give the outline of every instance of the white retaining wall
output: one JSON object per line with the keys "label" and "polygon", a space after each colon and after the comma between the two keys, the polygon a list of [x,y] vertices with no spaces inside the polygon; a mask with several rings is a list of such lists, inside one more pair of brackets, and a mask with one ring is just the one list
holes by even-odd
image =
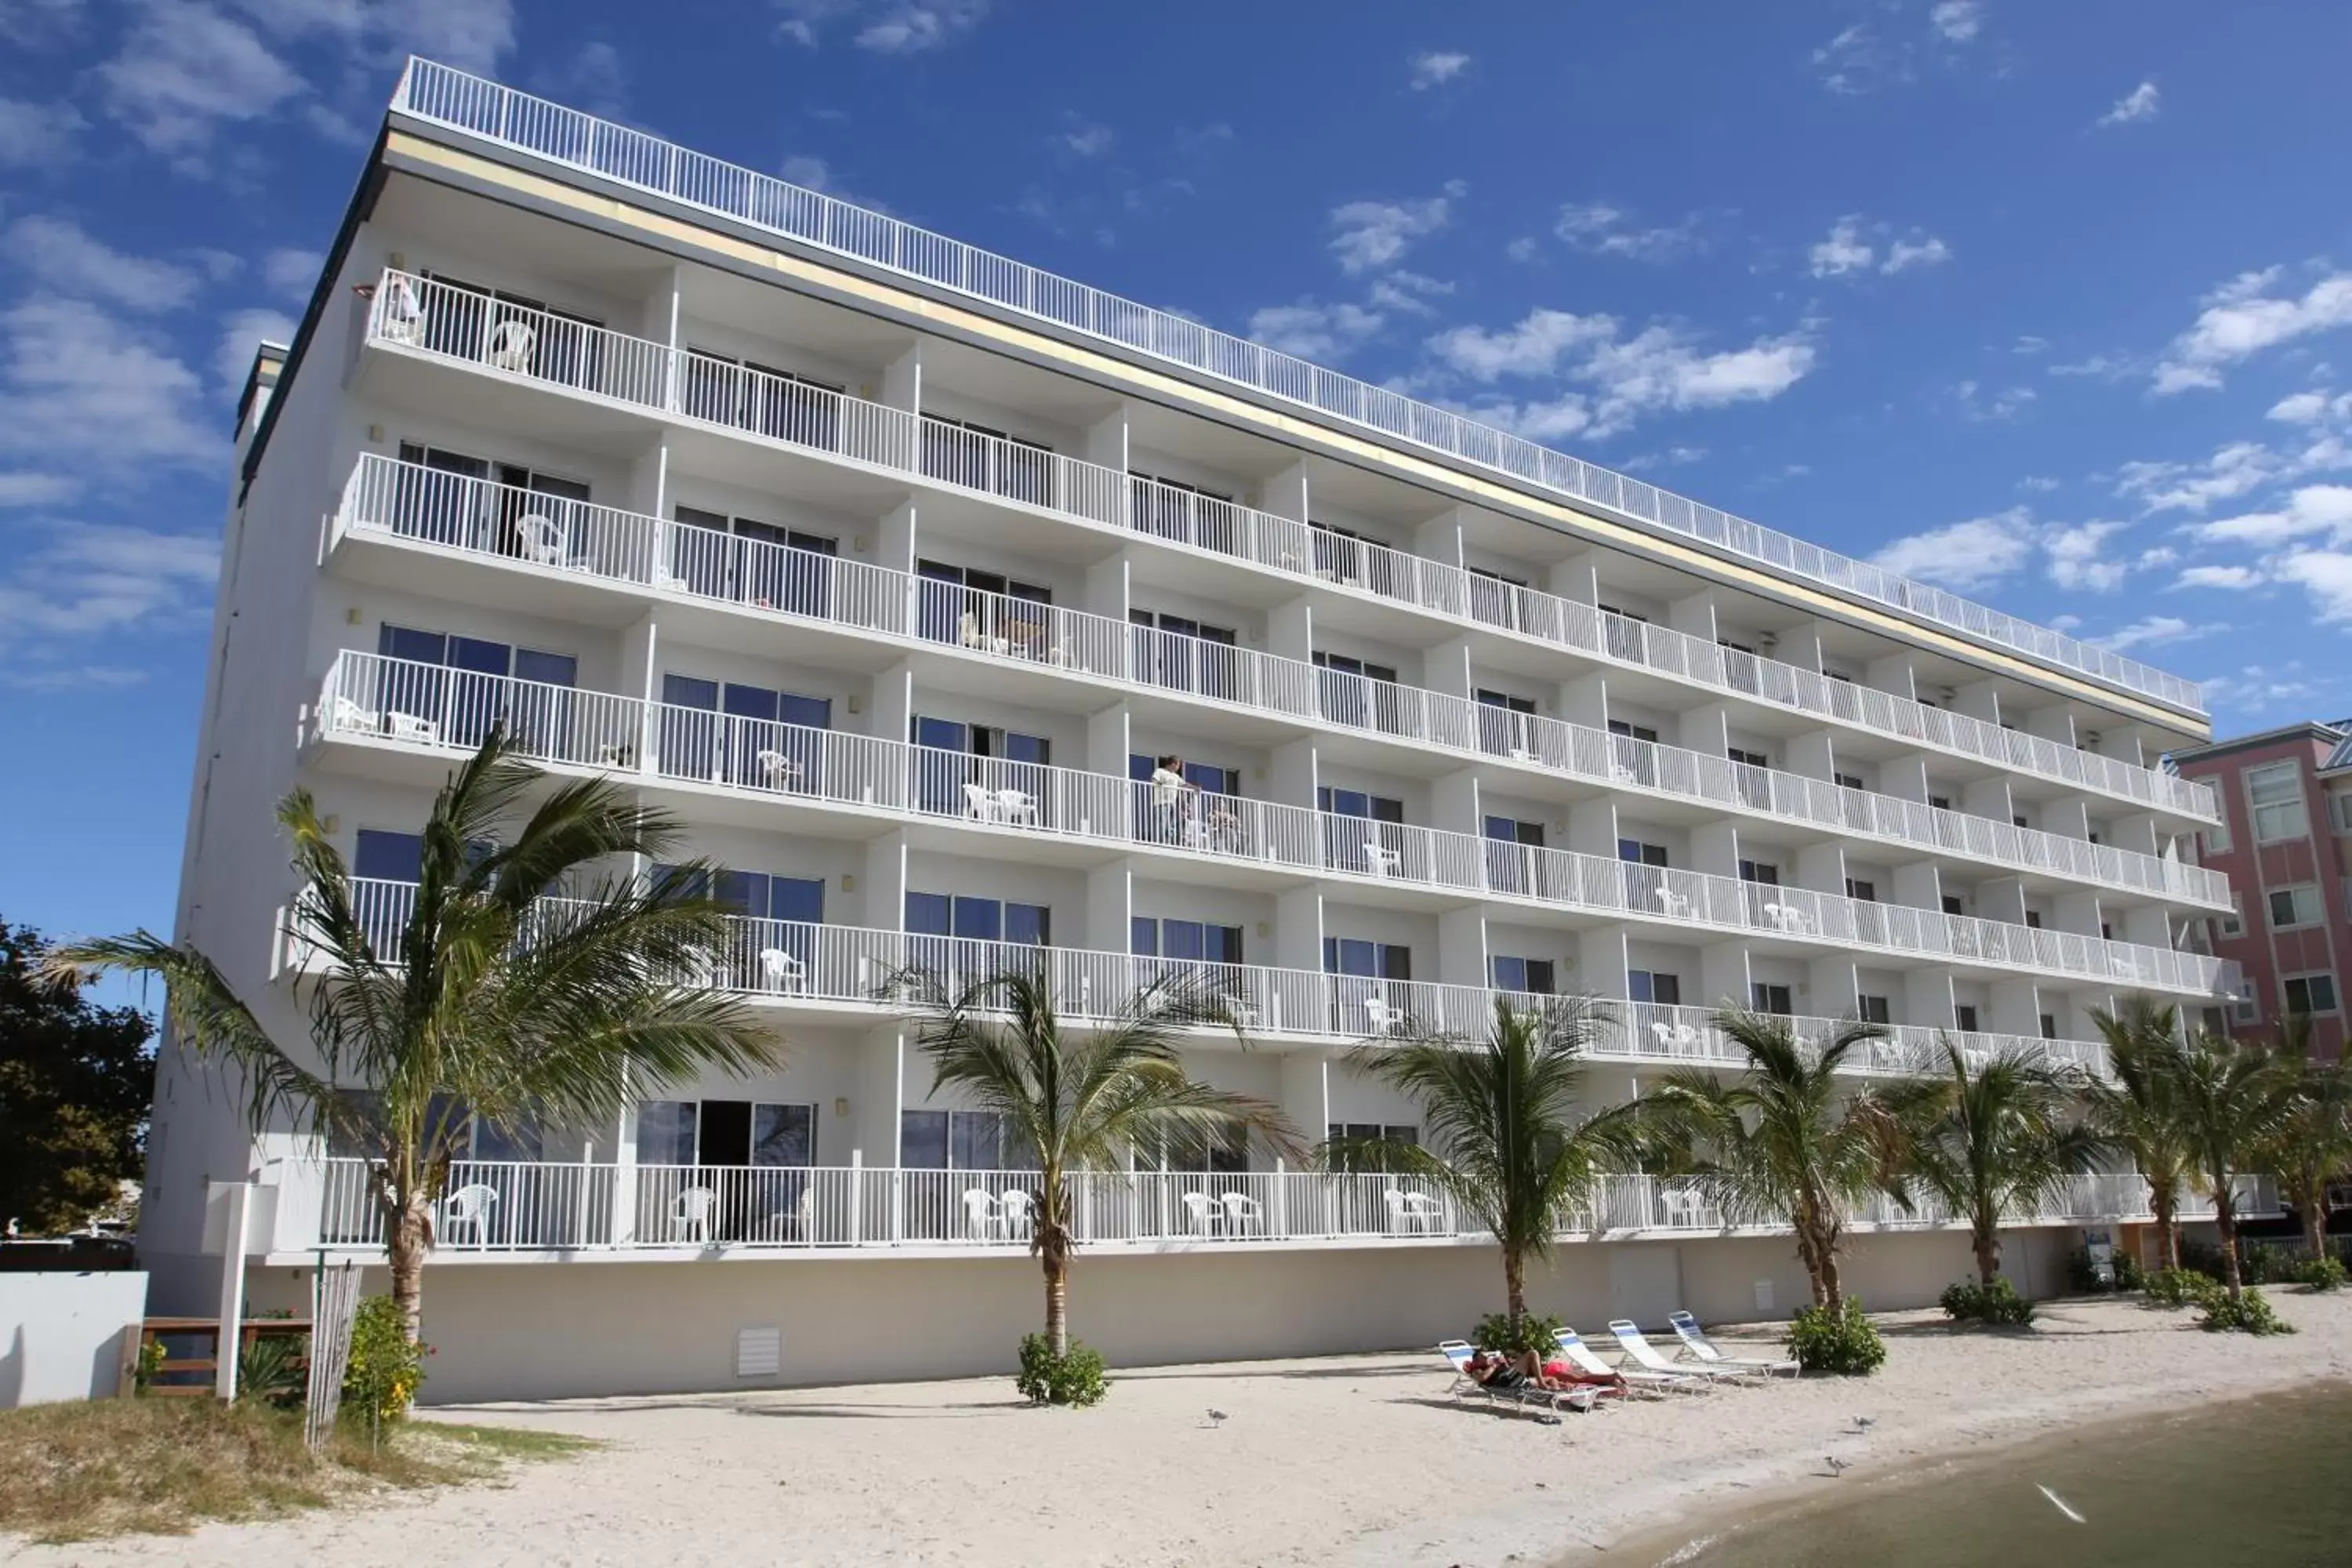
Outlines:
{"label": "white retaining wall", "polygon": [[0,1409],[49,1402],[112,1396],[118,1392],[123,1364],[135,1352],[140,1325],[145,1315],[148,1276],[138,1271],[0,1273]]}

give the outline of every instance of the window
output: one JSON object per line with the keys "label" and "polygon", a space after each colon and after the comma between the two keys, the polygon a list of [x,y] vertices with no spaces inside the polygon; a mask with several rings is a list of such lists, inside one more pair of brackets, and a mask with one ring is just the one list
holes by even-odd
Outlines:
{"label": "window", "polygon": [[2307,975],[2286,977],[2283,983],[2284,1007],[2289,1015],[2333,1014],[2337,1008],[2333,977],[2326,973]]}
{"label": "window", "polygon": [[1753,1010],[1761,1013],[1785,1016],[1793,1015],[1790,986],[1760,982],[1752,982],[1751,986],[1751,1004]]}
{"label": "window", "polygon": [[1400,981],[1410,981],[1412,965],[1409,946],[1361,940],[1326,936],[1323,942],[1325,972],[1332,974]]}
{"label": "window", "polygon": [[1326,720],[1357,728],[1370,728],[1391,733],[1404,732],[1405,721],[1396,668],[1348,655],[1315,650],[1311,661],[1317,667],[1321,714]]}
{"label": "window", "polygon": [[2038,1015],[2038,1021],[2041,1037],[2046,1040],[2059,1038],[2056,1018],[2054,1015],[2047,1013]]}
{"label": "window", "polygon": [[2231,896],[2231,907],[2230,912],[2217,916],[2217,924],[2220,937],[2226,939],[2240,938],[2243,933],[2243,919],[2242,896],[2234,892]]}
{"label": "window", "polygon": [[2269,918],[2273,928],[2289,928],[2317,923],[2324,919],[2324,907],[2317,886],[2305,884],[2273,889],[2268,894]]}
{"label": "window", "polygon": [[2252,769],[2244,774],[2254,837],[2259,844],[2305,837],[2309,830],[2298,765],[2291,761]]}
{"label": "window", "polygon": [[1857,998],[1857,1016],[1864,1022],[1880,1025],[1891,1025],[1891,1014],[1889,998],[1883,995],[1860,994]]}
{"label": "window", "polygon": [[[571,558],[572,524],[591,495],[588,483],[509,463],[500,463],[404,440],[396,448],[400,462],[410,467],[394,476],[390,523],[395,532],[466,549],[530,558],[550,565],[567,564]],[[535,516],[552,527],[522,527],[523,519]]]}
{"label": "window", "polygon": [[1332,815],[1370,819],[1381,823],[1402,824],[1404,819],[1402,800],[1370,795],[1365,792],[1330,786],[1318,785],[1318,809]]}
{"label": "window", "polygon": [[778,439],[830,449],[836,447],[841,387],[778,368],[689,346],[683,363],[681,398],[688,416],[730,425]]}
{"label": "window", "polygon": [[1777,864],[1741,858],[1738,864],[1738,876],[1744,881],[1770,886],[1780,886],[1780,878]]}
{"label": "window", "polygon": [[912,1169],[979,1171],[1034,1169],[1034,1160],[1019,1147],[1020,1141],[1001,1113],[971,1110],[902,1110],[900,1114],[901,1165]]}
{"label": "window", "polygon": [[2260,1024],[2261,1011],[2252,981],[2242,977],[2239,983],[2239,987],[2231,1006],[2233,1022],[2242,1026]]}
{"label": "window", "polygon": [[1618,617],[1626,622],[1645,625],[1650,623],[1650,616],[1625,610],[1621,607],[1605,603],[1598,603],[1595,607],[1603,615]]}
{"label": "window", "polygon": [[[1203,794],[1237,797],[1240,793],[1241,771],[1239,767],[1207,763],[1182,758],[1178,771],[1184,782]],[[1138,782],[1149,783],[1158,768],[1158,757],[1148,753],[1129,753],[1129,778]]]}
{"label": "window", "polygon": [[2013,826],[2022,829],[2029,827],[2029,822],[2027,816],[2023,815],[2013,815],[2011,819]]}
{"label": "window", "polygon": [[2038,930],[2042,928],[2043,921],[2042,915],[2039,911],[2029,910],[2024,912],[2024,925],[2029,929]]}
{"label": "window", "polygon": [[1872,902],[1877,901],[1874,882],[1868,879],[1861,879],[1848,877],[1844,880],[1846,896],[1858,901]]}
{"label": "window", "polygon": [[1396,570],[1390,565],[1390,547],[1353,529],[1311,520],[1308,524],[1315,571],[1324,579],[1344,586],[1366,586],[1366,563],[1371,563],[1381,579],[1369,584],[1377,592],[1387,592],[1386,581]]}
{"label": "window", "polygon": [[1842,773],[1833,773],[1833,782],[1837,787],[1849,790],[1861,791],[1867,789],[1866,782],[1862,775]]}
{"label": "window", "polygon": [[1664,868],[1669,865],[1667,847],[1642,842],[1632,838],[1621,838],[1618,842],[1619,858],[1623,861]]}
{"label": "window", "polygon": [[1556,994],[1555,963],[1549,959],[1534,959],[1496,954],[1490,956],[1491,984],[1499,990],[1545,995]]}
{"label": "window", "polygon": [[1679,975],[1670,973],[1628,970],[1629,998],[1635,1002],[1652,1003],[1663,1005],[1680,1005]]}
{"label": "window", "polygon": [[1238,925],[1229,926],[1194,921],[1131,917],[1131,951],[1135,955],[1238,965],[1244,962],[1243,950],[1244,929]]}
{"label": "window", "polygon": [[1482,567],[1468,567],[1469,606],[1474,616],[1491,624],[1510,626],[1518,625],[1526,600],[1525,591],[1529,585],[1528,581]]}
{"label": "window", "polygon": [[1718,647],[1726,650],[1752,657],[1756,655],[1756,648],[1753,645],[1735,640],[1729,637],[1718,637],[1717,640]]}
{"label": "window", "polygon": [[667,573],[686,591],[753,605],[821,617],[830,616],[838,542],[835,538],[681,505],[673,510],[678,527],[669,531]]}
{"label": "window", "polygon": [[1212,625],[1185,616],[1131,607],[1129,612],[1137,679],[1170,689],[1197,691],[1213,696],[1234,696],[1239,694],[1237,634],[1234,628]]}
{"label": "window", "polygon": [[1940,907],[1943,913],[1949,916],[1963,916],[1965,911],[1962,899],[1956,895],[1940,895]]}
{"label": "window", "polygon": [[1617,720],[1611,720],[1606,723],[1610,734],[1627,738],[1641,742],[1655,743],[1659,738],[1658,731],[1654,728]]}
{"label": "window", "polygon": [[1732,763],[1759,769],[1769,769],[1771,765],[1769,752],[1750,751],[1737,747],[1728,747],[1726,753]]}
{"label": "window", "polygon": [[657,753],[662,773],[674,777],[715,778],[742,786],[778,790],[795,790],[817,775],[824,742],[814,732],[830,729],[831,699],[803,696],[766,688],[665,672]]}
{"label": "window", "polygon": [[[1051,826],[1055,807],[1054,793],[1048,786],[1052,740],[983,725],[918,715],[910,720],[915,788],[919,808],[933,814]],[[1008,791],[1024,798],[1008,802]]]}
{"label": "window", "polygon": [[695,1164],[699,1103],[693,1101],[646,1101],[638,1108],[636,1157],[640,1165],[676,1166]]}
{"label": "window", "polygon": [[2352,790],[2344,790],[2329,795],[2331,819],[2336,831],[2339,833],[2352,834]]}
{"label": "window", "polygon": [[1054,457],[1050,446],[974,423],[925,413],[921,417],[921,465],[925,475],[968,488],[988,491],[1040,505],[1054,504]]}
{"label": "window", "polygon": [[1543,823],[1489,815],[1484,820],[1484,837],[1489,840],[1540,848],[1544,844],[1545,833]]}
{"label": "window", "polygon": [[1050,611],[1034,607],[1050,605],[1054,597],[1050,586],[1012,578],[1004,574],[930,560],[918,560],[918,635],[930,641],[953,644],[984,652],[1045,658],[1052,630]]}
{"label": "window", "polygon": [[[2217,789],[2215,795],[2216,806],[2220,814],[2220,820],[2202,828],[2197,836],[2201,852],[2207,855],[2228,853],[2233,846],[2226,811],[2226,796]],[[2213,788],[2216,781],[2210,778],[2191,781]]]}
{"label": "window", "polygon": [[1130,469],[1133,527],[1168,538],[1181,539],[1229,554],[1238,552],[1238,514],[1233,496],[1173,479]]}
{"label": "window", "polygon": [[1956,1028],[1964,1033],[1974,1033],[1979,1031],[1979,1009],[1973,1005],[1956,1005],[1955,1011]]}
{"label": "window", "polygon": [[1475,692],[1481,747],[1488,752],[1530,759],[1535,755],[1534,735],[1537,703],[1532,700],[1483,688]]}
{"label": "window", "polygon": [[1418,1146],[1418,1126],[1406,1124],[1333,1123],[1327,1124],[1327,1133],[1334,1146],[1334,1168],[1349,1172],[1382,1172],[1398,1163],[1383,1155],[1382,1145],[1408,1148]]}
{"label": "window", "polygon": [[499,721],[529,751],[555,753],[564,751],[573,721],[577,660],[573,656],[515,647],[505,643],[385,624],[380,625],[378,653],[391,662],[377,666],[377,689],[366,706],[382,714],[408,714],[436,723],[442,742],[475,748]]}
{"label": "window", "polygon": [[905,927],[911,935],[937,938],[948,937],[1043,947],[1051,945],[1049,907],[991,899],[922,892],[909,889],[905,896]]}
{"label": "window", "polygon": [[1930,807],[1937,810],[1948,811],[1952,809],[1951,798],[1948,795],[1930,794],[1927,798]]}

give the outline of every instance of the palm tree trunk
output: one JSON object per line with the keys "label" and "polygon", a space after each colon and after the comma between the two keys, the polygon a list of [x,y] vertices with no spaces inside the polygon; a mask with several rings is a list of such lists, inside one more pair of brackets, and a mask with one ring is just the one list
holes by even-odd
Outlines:
{"label": "palm tree trunk", "polygon": [[1067,1310],[1068,1253],[1066,1233],[1059,1224],[1041,1228],[1040,1253],[1045,1285],[1045,1334],[1051,1352],[1057,1358],[1068,1354]]}
{"label": "palm tree trunk", "polygon": [[2242,1283],[2237,1243],[2237,1229],[2232,1195],[2227,1171],[2216,1171],[2214,1174],[2215,1216],[2222,1257],[2224,1281],[2231,1298],[2234,1300],[2242,1297]]}
{"label": "palm tree trunk", "polygon": [[1975,1228],[1973,1239],[1975,1258],[1979,1270],[1980,1285],[1989,1289],[1993,1284],[2000,1271],[2001,1248],[1997,1228],[1979,1222]]}
{"label": "palm tree trunk", "polygon": [[2302,1206],[2306,1242],[2312,1258],[2315,1262],[2327,1258],[2326,1237],[2327,1211],[2324,1185],[2315,1191]]}
{"label": "palm tree trunk", "polygon": [[1815,1245],[1819,1259],[1818,1300],[1820,1304],[1832,1311],[1837,1310],[1843,1304],[1842,1280],[1833,1248],[1824,1237],[1817,1237]]}
{"label": "palm tree trunk", "polygon": [[432,1241],[429,1198],[418,1188],[388,1204],[386,1246],[393,1300],[402,1315],[405,1336],[411,1343],[420,1342],[422,1276]]}
{"label": "palm tree trunk", "polygon": [[2169,1181],[2152,1185],[2152,1206],[2155,1216],[2159,1255],[2159,1267],[2166,1271],[2177,1270],[2179,1267],[2176,1185]]}
{"label": "palm tree trunk", "polygon": [[1811,1199],[1801,1198],[1791,1217],[1801,1259],[1806,1268],[1814,1306],[1824,1307],[1834,1304],[1834,1274],[1817,1231],[1817,1206]]}
{"label": "palm tree trunk", "polygon": [[1524,1263],[1519,1248],[1507,1244],[1502,1250],[1507,1289],[1507,1310],[1510,1325],[1515,1336],[1526,1314],[1524,1282]]}

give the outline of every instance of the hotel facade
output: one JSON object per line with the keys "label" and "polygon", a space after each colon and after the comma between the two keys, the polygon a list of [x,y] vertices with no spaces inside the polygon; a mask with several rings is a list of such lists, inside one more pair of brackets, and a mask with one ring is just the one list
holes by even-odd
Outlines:
{"label": "hotel facade", "polygon": [[[1382,389],[444,67],[410,65],[293,343],[263,350],[244,403],[177,921],[289,1044],[307,1037],[278,797],[305,785],[355,870],[362,910],[394,945],[433,791],[497,723],[553,777],[608,776],[679,817],[740,914],[708,981],[744,994],[786,1045],[774,1075],[683,1085],[600,1130],[476,1127],[453,1174],[425,1295],[435,1399],[686,1389],[1002,1370],[1043,1306],[1018,1198],[1029,1180],[999,1126],[941,1093],[877,982],[910,962],[959,976],[1017,963],[1045,973],[1074,1027],[1171,968],[1197,971],[1235,1001],[1249,1041],[1202,1035],[1192,1070],[1276,1103],[1305,1134],[1417,1140],[1417,1109],[1351,1068],[1349,1048],[1413,1023],[1479,1031],[1497,999],[1589,992],[1613,1017],[1589,1076],[1596,1102],[1622,1100],[1665,1069],[1735,1064],[1708,1014],[1727,999],[1793,1016],[1809,1037],[1857,1013],[1889,1027],[1854,1063],[1855,1080],[1916,1070],[1941,1032],[1979,1051],[2032,1046],[2101,1071],[2091,1012],[2140,993],[2198,1010],[2236,984],[2182,934],[2231,907],[2227,880],[2181,853],[2217,817],[2213,793],[2158,765],[2210,733],[2194,684]],[[1244,1144],[1145,1152],[1080,1179],[1075,1331],[1126,1363],[1429,1343],[1499,1302],[1496,1251],[1436,1193],[1393,1174],[1307,1171]],[[318,1262],[382,1257],[362,1163],[318,1140],[247,1125],[242,1093],[166,1041],[140,1242],[161,1310],[209,1310],[228,1277],[259,1307],[300,1306]],[[1782,1315],[1806,1295],[1790,1241],[1665,1180],[1612,1177],[1529,1293],[1569,1321]],[[1922,1303],[1967,1268],[1966,1237],[1939,1214],[1862,1214],[1847,1276],[1874,1307]],[[2011,1237],[2011,1269],[2045,1292],[2084,1233],[2145,1218],[2145,1187],[2126,1173],[2086,1179]]]}

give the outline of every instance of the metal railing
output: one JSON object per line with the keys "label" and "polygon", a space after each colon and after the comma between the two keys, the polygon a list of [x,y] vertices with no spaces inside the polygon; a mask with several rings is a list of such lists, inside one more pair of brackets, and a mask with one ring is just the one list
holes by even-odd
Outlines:
{"label": "metal railing", "polygon": [[[1135,510],[1134,493],[1146,484],[1118,471],[813,385],[754,372],[421,276],[387,270],[368,304],[370,341],[675,416],[699,418],[834,458],[973,490],[1097,524],[1168,537],[1158,499]],[[1269,552],[1242,558],[1347,587],[1415,588],[1423,607],[1614,663],[1632,665],[1706,688],[2053,778],[2142,804],[2211,818],[2212,796],[2207,786],[1904,697],[1740,651],[1692,635],[1524,588],[1500,595],[1475,574],[1221,503],[1250,527],[1199,531],[1212,544],[1247,541]],[[553,509],[544,509],[526,547],[551,563],[596,559],[562,542]],[[776,397],[698,392],[697,365],[772,382]],[[656,557],[656,586],[683,586],[696,580]],[[1036,640],[1036,657],[1052,657],[1060,644]],[[1198,521],[1207,513],[1180,509],[1174,515]]]}
{"label": "metal railing", "polygon": [[392,102],[395,110],[789,237],[1206,374],[1421,447],[1517,484],[1593,505],[1780,572],[2201,715],[2200,687],[2119,654],[1777,531],[1526,439],[1164,311],[1147,307],[646,134],[421,58],[411,59]]}
{"label": "metal railing", "polygon": [[[1027,1248],[1034,1219],[1035,1170],[940,1170],[880,1166],[602,1164],[454,1161],[435,1221],[436,1247],[446,1253],[773,1250],[913,1247]],[[1486,1236],[1444,1189],[1421,1177],[1382,1173],[1294,1171],[1216,1172],[1081,1171],[1068,1177],[1073,1232],[1081,1245],[1161,1248],[1218,1243],[1453,1241]],[[1589,1205],[1561,1235],[1568,1241],[1655,1233],[1783,1232],[1786,1223],[1771,1214],[1726,1213],[1690,1180],[1625,1174],[1602,1176]],[[295,1165],[280,1181],[316,1192],[317,1236],[278,1234],[280,1250],[373,1250],[383,1247],[383,1217],[369,1161],[332,1158]],[[2019,1226],[2150,1218],[2146,1184],[2136,1173],[2076,1177],[2043,1205],[2008,1216]],[[1856,1229],[1938,1228],[1964,1224],[1928,1194],[1916,1194],[1909,1208],[1879,1195],[1860,1204],[1849,1222]],[[2241,1191],[2259,1203],[2267,1184],[2243,1177]]]}
{"label": "metal railing", "polygon": [[524,756],[586,767],[627,770],[776,797],[910,813],[992,828],[1316,872],[1665,922],[1743,931],[1780,940],[1883,949],[1970,964],[2052,972],[2211,995],[2221,962],[2204,955],[1661,867],[1021,762],[518,680],[345,650],[328,673],[313,719],[318,735],[383,739],[456,754],[470,752],[501,721]]}
{"label": "metal railing", "polygon": [[375,531],[446,549],[719,599],[767,613],[901,639],[909,636],[976,654],[1370,731],[1643,791],[1664,794],[1877,838],[2224,909],[2229,903],[2228,879],[2208,868],[1696,752],[1215,642],[637,514],[364,454],[352,472],[337,518],[338,533]]}

